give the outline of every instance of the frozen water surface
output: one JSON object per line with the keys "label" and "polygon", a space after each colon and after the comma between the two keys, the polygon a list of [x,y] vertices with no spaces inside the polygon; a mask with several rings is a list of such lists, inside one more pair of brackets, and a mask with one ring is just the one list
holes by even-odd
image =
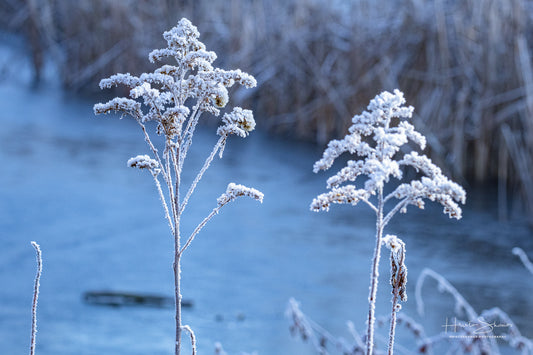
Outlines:
{"label": "frozen water surface", "polygon": [[[109,290],[173,295],[172,242],[150,174],[126,167],[127,158],[148,152],[139,129],[131,120],[93,116],[92,103],[49,88],[30,89],[26,80],[3,80],[0,84],[0,275],[0,348],[2,354],[22,354],[29,348],[32,291],[36,257],[29,241],[36,240],[43,250],[44,264],[38,313],[37,353],[42,355],[83,354],[173,354],[173,310],[137,307],[112,308],[85,304],[81,295],[88,290]],[[321,155],[323,149],[254,132],[245,141],[232,136],[222,160],[215,160],[193,196],[183,226],[190,231],[216,204],[216,199],[231,181],[254,187],[266,193],[263,205],[243,198],[225,207],[200,234],[183,258],[183,297],[194,301],[194,308],[184,310],[184,323],[195,329],[200,354],[211,354],[218,340],[229,354],[257,351],[261,354],[314,354],[310,346],[290,337],[284,311],[290,296],[299,300],[305,313],[333,333],[348,337],[344,322],[351,320],[362,330],[367,310],[370,262],[374,245],[374,215],[365,207],[334,206],[329,213],[310,213],[308,205],[317,194],[325,191],[326,174],[312,174],[312,165]],[[448,219],[438,206],[428,205],[424,212],[411,208],[408,214],[396,216],[387,231],[399,235],[406,244],[409,273],[408,300],[402,310],[424,324],[429,335],[441,331],[446,318],[454,318],[452,298],[438,292],[433,281],[424,287],[426,317],[417,316],[414,300],[415,279],[426,266],[444,275],[478,311],[498,305],[509,314],[526,336],[533,337],[533,278],[510,251],[516,245],[533,254],[533,235],[524,222],[516,218],[508,222],[497,222],[494,190],[469,191],[461,222]],[[201,127],[194,140],[187,168],[195,172],[216,140],[215,125]],[[387,315],[390,307],[388,254],[382,260],[377,313]],[[406,348],[412,347],[412,337],[400,331],[399,338]]]}

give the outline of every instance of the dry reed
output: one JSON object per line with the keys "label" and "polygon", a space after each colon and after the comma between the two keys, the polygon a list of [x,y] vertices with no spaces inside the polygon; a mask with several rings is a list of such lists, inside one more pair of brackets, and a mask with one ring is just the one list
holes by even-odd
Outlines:
{"label": "dry reed", "polygon": [[222,66],[239,66],[259,79],[258,91],[250,92],[238,91],[232,96],[239,101],[249,100],[269,128],[295,137],[324,143],[346,131],[352,112],[359,112],[376,92],[401,87],[417,110],[414,123],[427,137],[433,159],[455,177],[480,182],[499,181],[500,216],[506,217],[508,196],[520,191],[526,210],[533,212],[533,96],[532,39],[533,31],[533,3],[527,0],[437,0],[433,1],[409,0],[330,2],[319,0],[234,0],[228,1],[82,0],[74,2],[54,0],[7,0],[0,7],[2,23],[12,29],[23,29],[30,39],[36,66],[42,61],[42,51],[51,47],[63,62],[61,76],[66,87],[76,90],[97,90],[97,79],[118,71],[115,63],[122,63],[121,71],[145,69],[144,58],[147,43],[153,43],[161,31],[186,16],[199,25],[208,47],[213,48],[227,62],[217,62]]}

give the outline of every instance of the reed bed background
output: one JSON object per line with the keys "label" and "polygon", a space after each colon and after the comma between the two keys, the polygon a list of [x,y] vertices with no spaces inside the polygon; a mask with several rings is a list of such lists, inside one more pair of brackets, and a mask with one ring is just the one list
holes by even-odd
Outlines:
{"label": "reed bed background", "polygon": [[427,137],[431,157],[455,178],[464,181],[497,183],[501,218],[507,217],[512,196],[521,195],[519,207],[533,217],[533,67],[532,62],[533,0],[367,0],[335,1],[313,0],[120,0],[85,0],[73,1],[51,0],[4,0],[0,5],[0,22],[6,30],[22,32],[26,35],[38,79],[44,58],[48,57],[59,64],[61,80],[68,90],[88,92],[98,91],[98,79],[118,72],[140,73],[147,70],[146,57],[150,48],[162,46],[161,33],[172,26],[182,17],[186,17],[199,27],[204,44],[219,54],[218,66],[225,68],[241,68],[259,79],[256,91],[237,91],[232,95],[237,105],[244,101],[255,110],[260,125],[273,131],[323,144],[332,138],[344,136],[354,114],[363,110],[367,102],[379,92],[399,88],[405,92],[407,101],[417,108],[414,125]]}

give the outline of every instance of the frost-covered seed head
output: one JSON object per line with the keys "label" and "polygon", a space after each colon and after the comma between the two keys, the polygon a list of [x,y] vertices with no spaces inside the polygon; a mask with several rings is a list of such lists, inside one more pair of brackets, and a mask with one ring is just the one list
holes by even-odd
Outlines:
{"label": "frost-covered seed head", "polygon": [[393,294],[397,293],[400,298],[403,302],[407,301],[406,289],[407,277],[407,268],[405,264],[405,244],[401,239],[394,235],[386,235],[383,239],[383,243],[387,248],[391,250],[391,280],[392,292]]}
{"label": "frost-covered seed head", "polygon": [[[405,98],[398,89],[392,93],[384,92],[374,98],[367,107],[367,111],[353,117],[353,123],[344,139],[330,141],[321,159],[314,164],[313,171],[326,170],[330,168],[338,157],[346,152],[358,156],[359,160],[350,160],[345,167],[327,180],[327,186],[332,192],[320,195],[310,204],[313,211],[328,210],[331,203],[345,203],[356,204],[381,190],[391,177],[401,180],[403,176],[402,168],[409,166],[424,175],[420,179],[399,185],[391,195],[405,202],[399,212],[405,212],[408,203],[423,208],[425,198],[441,203],[446,214],[457,219],[461,218],[461,210],[457,202],[465,204],[466,194],[462,187],[446,178],[441,171],[429,158],[414,151],[406,154],[401,159],[400,150],[409,142],[413,142],[422,149],[426,146],[426,138],[414,129],[413,125],[407,121],[412,117],[413,107],[405,105]],[[367,177],[363,189],[358,189],[353,185],[341,185],[348,182],[355,182],[361,174]]]}
{"label": "frost-covered seed head", "polygon": [[[116,98],[105,104],[97,104],[94,108],[96,115],[113,111],[123,112],[142,122],[153,121],[158,122],[158,133],[166,135],[173,139],[179,137],[183,129],[183,125],[189,118],[190,112],[184,110],[187,101],[191,99],[196,100],[191,111],[199,111],[218,116],[221,108],[226,107],[229,101],[228,88],[237,83],[247,88],[255,87],[257,83],[254,77],[239,70],[225,70],[211,66],[216,58],[216,54],[206,50],[205,46],[199,39],[200,35],[196,27],[187,19],[181,19],[176,27],[162,34],[168,44],[166,48],[153,50],[148,57],[153,62],[168,58],[176,60],[178,65],[165,64],[151,73],[144,73],[137,77],[130,74],[116,74],[100,81],[101,89],[122,85],[130,88],[130,98]],[[244,119],[230,117],[233,126],[229,125],[227,120],[223,120],[222,133],[236,134],[244,138],[256,126],[252,114],[234,113],[229,116],[240,115]]]}
{"label": "frost-covered seed head", "polygon": [[222,119],[223,125],[218,128],[217,133],[222,136],[232,134],[234,134],[244,138],[252,131],[255,129],[256,124],[253,115],[252,111],[243,109],[239,107],[235,107],[231,113],[224,115]]}
{"label": "frost-covered seed head", "polygon": [[218,205],[220,207],[236,199],[237,197],[246,196],[250,197],[262,203],[264,195],[263,193],[256,189],[247,187],[243,185],[233,183],[229,183],[226,192],[217,199]]}
{"label": "frost-covered seed head", "polygon": [[142,169],[147,169],[151,170],[153,169],[157,169],[159,166],[158,162],[154,159],[151,158],[147,155],[138,155],[135,157],[133,157],[128,160],[127,164],[130,168],[131,167]]}

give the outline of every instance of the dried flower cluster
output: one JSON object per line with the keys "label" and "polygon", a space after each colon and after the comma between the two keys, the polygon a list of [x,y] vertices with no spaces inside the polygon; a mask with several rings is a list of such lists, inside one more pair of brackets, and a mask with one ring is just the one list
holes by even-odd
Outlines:
{"label": "dried flower cluster", "polygon": [[264,201],[263,200],[264,194],[256,189],[247,187],[243,185],[232,183],[230,183],[227,188],[226,192],[219,197],[217,201],[219,206],[222,206],[229,202],[234,201],[237,197],[246,196],[250,197],[260,202]]}
{"label": "dried flower cluster", "polygon": [[405,243],[395,235],[388,235],[383,238],[383,243],[387,248],[391,250],[391,279],[392,293],[398,296],[402,302],[407,301],[406,287],[407,279],[407,268],[405,264]]}
{"label": "dried flower cluster", "polygon": [[[181,323],[180,262],[182,255],[203,227],[224,205],[240,196],[249,196],[262,202],[263,194],[257,190],[240,185],[230,183],[227,190],[217,201],[217,205],[197,226],[182,245],[180,225],[181,217],[193,192],[217,153],[221,157],[228,137],[232,134],[245,138],[256,127],[252,111],[236,107],[229,113],[224,114],[217,132],[220,137],[198,173],[187,189],[185,194],[181,194],[183,183],[181,176],[184,162],[191,146],[194,133],[200,118],[203,113],[219,116],[220,110],[228,104],[229,98],[228,89],[237,83],[249,89],[256,86],[256,80],[250,75],[238,70],[223,70],[212,66],[217,54],[207,50],[205,46],[199,39],[199,31],[186,19],[181,19],[177,26],[163,34],[168,47],[152,51],[149,55],[150,62],[172,59],[176,60],[176,65],[165,64],[151,73],[144,73],[137,77],[130,74],[117,74],[100,81],[101,89],[122,85],[129,87],[129,98],[117,97],[105,103],[96,104],[94,108],[95,114],[105,114],[115,111],[132,117],[140,125],[152,155],[139,155],[128,160],[128,166],[151,171],[175,242],[174,274],[176,306],[176,342],[175,353],[180,354],[182,330],[188,332],[195,349],[196,338],[190,327]],[[149,122],[155,122],[156,134],[162,138],[163,143],[155,144],[147,129]],[[165,183],[168,191],[163,191],[160,179]],[[161,154],[156,147],[160,145],[165,146]]]}
{"label": "dried flower cluster", "polygon": [[[404,153],[408,143],[413,142],[424,150],[426,143],[425,137],[415,130],[414,126],[407,121],[412,117],[414,108],[410,106],[404,106],[405,100],[402,92],[396,89],[393,93],[383,92],[370,101],[366,111],[353,117],[349,132],[342,140],[332,140],[324,152],[323,157],[314,164],[314,172],[329,169],[337,158],[347,152],[359,158],[347,161],[345,166],[327,180],[327,187],[330,191],[319,195],[311,202],[311,211],[329,210],[331,204],[347,204],[356,205],[362,201],[376,212],[376,245],[372,261],[366,341],[366,354],[371,355],[374,350],[374,336],[375,308],[378,280],[378,269],[383,241],[391,249],[393,301],[389,350],[392,355],[396,314],[399,308],[398,299],[406,301],[405,287],[407,272],[405,265],[405,246],[401,240],[393,236],[383,237],[383,230],[397,212],[405,213],[409,204],[424,208],[424,198],[440,203],[444,208],[444,213],[457,219],[461,219],[461,209],[457,203],[465,203],[466,194],[462,187],[451,181],[424,155],[420,155],[415,151]],[[407,166],[413,168],[420,177],[404,183],[404,170]],[[397,179],[398,184],[390,193],[384,195],[384,185],[391,182],[391,178]],[[386,203],[392,199],[397,199],[396,204],[385,212]],[[360,176],[366,177],[361,187],[354,185]]]}
{"label": "dried flower cluster", "polygon": [[[130,98],[117,97],[104,104],[97,104],[94,108],[96,115],[113,111],[119,111],[129,115],[142,123],[153,121],[158,122],[158,132],[178,142],[183,142],[190,139],[202,111],[218,116],[221,108],[225,107],[229,100],[228,89],[237,83],[247,88],[256,87],[256,81],[252,76],[239,70],[226,71],[212,66],[216,56],[215,52],[207,51],[204,44],[199,39],[199,31],[186,19],[181,19],[178,25],[163,35],[168,44],[167,48],[152,51],[149,57],[152,62],[174,57],[178,65],[163,65],[152,73],[144,73],[138,77],[128,74],[117,74],[100,81],[101,89],[122,85],[130,87]],[[253,130],[255,123],[251,111],[235,108],[231,115],[231,122],[243,122],[247,132]],[[187,99],[196,99],[196,103],[190,110],[186,103]],[[142,112],[142,103],[148,108],[147,112]],[[136,101],[142,97],[143,103]]]}
{"label": "dried flower cluster", "polygon": [[[433,164],[429,158],[414,151],[404,155],[402,159],[394,159],[402,147],[410,141],[424,149],[426,142],[425,137],[415,130],[413,126],[406,120],[412,117],[413,107],[405,107],[403,93],[396,89],[394,93],[384,92],[371,101],[366,111],[353,117],[349,133],[344,139],[331,141],[320,160],[314,164],[314,172],[329,169],[337,157],[346,152],[359,156],[365,160],[349,160],[346,166],[327,180],[327,187],[332,191],[318,196],[311,205],[313,211],[328,210],[332,203],[348,203],[354,205],[361,201],[369,203],[368,199],[389,182],[391,176],[399,180],[403,177],[402,166],[411,166],[424,175],[420,179],[401,184],[392,192],[384,198],[384,203],[393,197],[401,200],[401,211],[405,212],[406,205],[415,205],[423,209],[425,198],[441,203],[444,207],[444,212],[458,220],[461,216],[461,209],[455,201],[465,203],[466,193],[461,187],[444,176],[439,168]],[[362,175],[368,176],[363,188],[358,189],[353,185],[340,185],[347,182],[352,182]],[[369,140],[374,140],[374,145],[369,144]]]}
{"label": "dried flower cluster", "polygon": [[401,308],[400,301],[405,302],[407,301],[406,287],[407,279],[407,268],[405,264],[405,243],[395,235],[386,235],[383,239],[383,243],[387,248],[391,250],[391,277],[392,295],[393,293],[392,301],[391,322],[389,336],[389,354],[393,353],[395,333],[397,318],[397,313]]}

